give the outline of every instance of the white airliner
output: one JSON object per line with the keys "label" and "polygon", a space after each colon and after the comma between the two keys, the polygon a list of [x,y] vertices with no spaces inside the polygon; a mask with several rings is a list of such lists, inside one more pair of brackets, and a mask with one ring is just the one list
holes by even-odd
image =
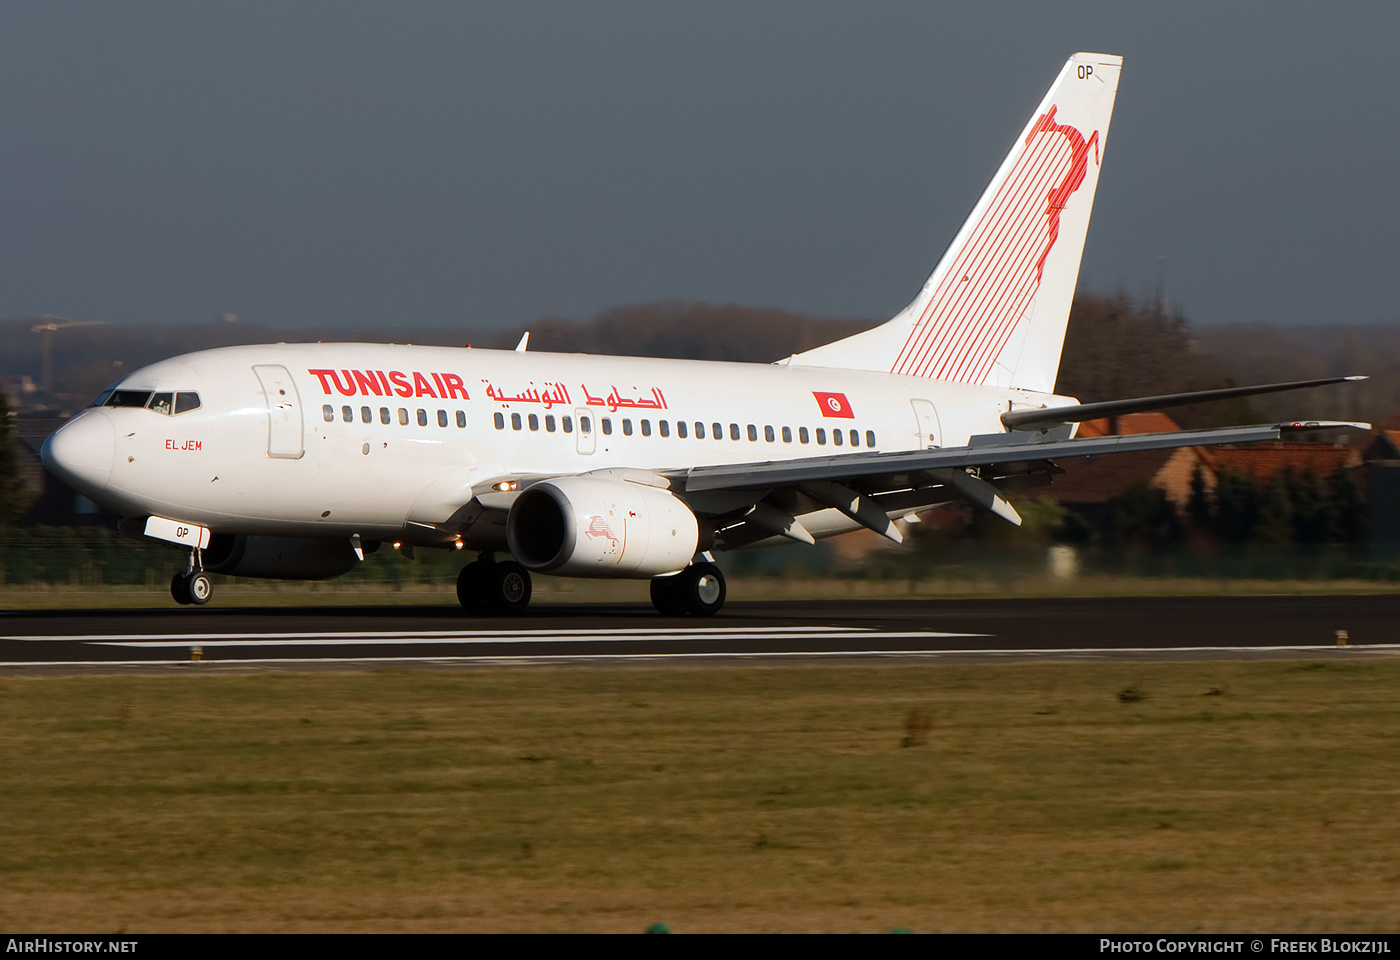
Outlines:
{"label": "white airliner", "polygon": [[1019,524],[998,487],[1048,480],[1056,457],[1274,438],[1309,423],[1073,440],[1078,421],[1161,406],[1332,382],[1318,381],[1081,405],[1053,390],[1121,68],[1120,56],[1080,53],[1069,59],[915,300],[885,325],[770,365],[571,355],[513,351],[372,344],[282,344],[209,350],[163,361],[126,376],[46,441],[42,458],[52,473],[125,518],[122,529],[186,546],[190,565],[171,584],[175,600],[203,604],[212,592],[209,573],[310,580],[342,574],[382,543],[475,551],[458,580],[458,597],[469,610],[519,612],[529,603],[531,570],[565,576],[651,579],[654,605],[664,614],[713,615],[725,601],[725,583],[709,552],[823,538],[865,527],[899,541],[894,519],[961,497]]}

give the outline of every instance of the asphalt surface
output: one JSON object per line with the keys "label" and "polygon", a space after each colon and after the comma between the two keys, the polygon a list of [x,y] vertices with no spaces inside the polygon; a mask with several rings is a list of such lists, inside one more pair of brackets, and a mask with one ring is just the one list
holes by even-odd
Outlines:
{"label": "asphalt surface", "polygon": [[[173,668],[232,667],[303,669],[321,666],[452,665],[736,659],[784,661],[890,658],[978,661],[1012,659],[1148,659],[1400,655],[1400,595],[1267,597],[845,601],[733,603],[711,620],[663,618],[644,605],[589,606],[539,605],[522,618],[471,618],[455,607],[179,608],[130,611],[97,610],[0,613],[0,672]],[[1346,631],[1347,646],[1338,647],[1337,631]]]}

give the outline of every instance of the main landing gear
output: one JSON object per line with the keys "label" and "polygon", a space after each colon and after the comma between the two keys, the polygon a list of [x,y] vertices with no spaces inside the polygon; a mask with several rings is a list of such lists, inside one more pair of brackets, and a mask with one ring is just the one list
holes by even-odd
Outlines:
{"label": "main landing gear", "polygon": [[[457,582],[457,594],[462,607],[470,613],[480,615],[517,615],[524,612],[531,599],[532,585],[529,571],[513,560],[497,562],[490,553],[481,553],[478,560],[467,565],[460,571]],[[693,564],[676,574],[653,578],[650,584],[651,602],[662,615],[707,617],[717,614],[726,600],[726,584],[723,574],[715,564],[706,561]]]}
{"label": "main landing gear", "polygon": [[513,560],[498,562],[489,554],[482,553],[480,558],[464,567],[458,576],[457,591],[459,601],[466,610],[475,614],[517,615],[524,612],[531,599],[532,585],[529,571]]}
{"label": "main landing gear", "polygon": [[172,578],[170,587],[172,598],[181,605],[204,605],[211,599],[213,590],[211,578],[202,570],[202,557],[200,551],[191,551],[187,572],[175,574]]}
{"label": "main landing gear", "polygon": [[651,582],[651,600],[656,609],[664,616],[681,616],[686,615],[705,617],[715,615],[724,604],[726,596],[726,585],[722,572],[715,564],[708,562],[694,563],[677,574],[653,578]]}

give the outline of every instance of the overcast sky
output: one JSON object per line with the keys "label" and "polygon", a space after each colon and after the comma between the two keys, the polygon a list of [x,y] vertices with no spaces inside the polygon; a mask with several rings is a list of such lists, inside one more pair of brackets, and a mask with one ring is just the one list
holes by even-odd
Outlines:
{"label": "overcast sky", "polygon": [[605,306],[673,297],[791,309],[826,317],[889,317],[914,295],[1065,59],[1077,49],[1122,54],[1125,62],[1079,289],[1149,294],[1163,257],[1170,297],[1196,323],[1390,322],[1400,316],[1395,304],[1400,142],[1400,4],[1055,2],[946,5],[923,2],[397,2],[79,3],[6,1],[0,8],[0,318],[43,313],[113,322],[206,322],[224,313],[275,325],[502,327],[550,315],[582,318]]}

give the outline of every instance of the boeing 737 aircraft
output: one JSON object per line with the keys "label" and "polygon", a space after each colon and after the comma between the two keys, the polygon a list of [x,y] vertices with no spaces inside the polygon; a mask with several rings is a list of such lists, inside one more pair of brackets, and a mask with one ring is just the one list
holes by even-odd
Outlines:
{"label": "boeing 737 aircraft", "polygon": [[282,344],[210,350],[166,360],[126,376],[47,440],[42,458],[52,473],[123,517],[126,532],[176,543],[188,550],[188,569],[171,583],[177,602],[203,604],[212,594],[209,573],[310,580],[343,574],[379,545],[474,551],[458,578],[458,596],[470,611],[520,612],[530,602],[532,570],[564,576],[650,579],[654,604],[663,614],[713,615],[725,601],[725,582],[709,552],[819,539],[866,527],[899,542],[895,519],[960,497],[1018,524],[1001,487],[1050,479],[1056,457],[1271,439],[1312,423],[1072,440],[1080,420],[1334,381],[1315,381],[1082,405],[1053,391],[1121,68],[1118,56],[1082,53],[1069,59],[915,300],[887,324],[769,365],[573,355],[512,351],[371,344]]}

